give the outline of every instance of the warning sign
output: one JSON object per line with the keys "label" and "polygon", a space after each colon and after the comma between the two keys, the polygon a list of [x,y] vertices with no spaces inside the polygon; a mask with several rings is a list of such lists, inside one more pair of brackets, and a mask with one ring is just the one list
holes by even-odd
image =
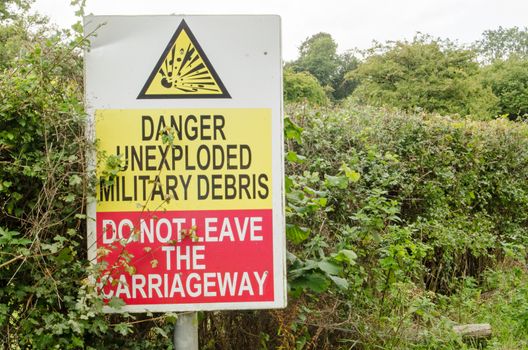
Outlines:
{"label": "warning sign", "polygon": [[230,96],[186,22],[183,20],[171,39],[140,93],[137,99],[156,98],[229,98]]}
{"label": "warning sign", "polygon": [[[85,33],[96,32],[85,55],[86,75],[86,102],[89,119],[88,129],[96,148],[89,163],[95,178],[93,200],[88,203],[88,250],[97,272],[92,279],[106,304],[105,312],[148,312],[280,308],[286,306],[285,249],[283,190],[284,179],[282,125],[282,62],[280,52],[280,20],[275,16],[89,16],[85,18]],[[122,300],[126,306],[117,309],[115,299]]]}
{"label": "warning sign", "polygon": [[[97,110],[96,115],[96,133],[99,139],[99,151],[104,154],[117,156],[122,165],[119,172],[112,178],[111,184],[106,184],[105,162],[102,158],[98,167],[97,210],[101,212],[137,210],[137,203],[143,203],[143,209],[148,211],[173,210],[198,210],[206,208],[212,210],[255,209],[272,209],[272,156],[269,150],[271,146],[271,109],[150,109],[145,110]],[[127,132],[115,132],[127,124]],[[168,136],[172,138],[170,142],[164,142]]]}

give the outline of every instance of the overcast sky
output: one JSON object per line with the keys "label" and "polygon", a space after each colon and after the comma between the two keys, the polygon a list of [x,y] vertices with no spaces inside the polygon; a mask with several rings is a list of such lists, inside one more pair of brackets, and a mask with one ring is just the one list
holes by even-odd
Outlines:
{"label": "overcast sky", "polygon": [[[528,0],[522,0],[281,0],[87,0],[86,13],[95,15],[166,14],[279,14],[282,18],[283,59],[288,60],[295,59],[298,55],[298,48],[302,41],[315,33],[324,32],[330,33],[337,43],[339,52],[358,47],[362,49],[370,47],[373,40],[383,41],[411,38],[417,31],[439,37],[457,40],[462,43],[468,43],[480,38],[482,32],[487,29],[495,29],[499,27],[525,27],[528,23]],[[40,13],[49,16],[53,22],[62,27],[68,27],[75,22],[74,9],[69,5],[71,0],[36,0],[35,9]]]}

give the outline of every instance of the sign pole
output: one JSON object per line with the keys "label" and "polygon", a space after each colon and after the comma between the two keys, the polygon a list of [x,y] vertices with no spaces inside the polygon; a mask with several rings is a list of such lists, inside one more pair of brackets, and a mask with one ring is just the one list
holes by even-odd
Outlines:
{"label": "sign pole", "polygon": [[175,325],[173,338],[174,340],[174,350],[198,350],[198,323],[197,312],[187,312],[178,314],[178,317]]}

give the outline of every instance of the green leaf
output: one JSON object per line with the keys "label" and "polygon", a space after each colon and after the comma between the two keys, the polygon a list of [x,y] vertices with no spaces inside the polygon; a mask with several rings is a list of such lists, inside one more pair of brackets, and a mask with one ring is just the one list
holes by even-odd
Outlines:
{"label": "green leaf", "polygon": [[345,175],[350,181],[354,183],[359,181],[361,177],[361,175],[357,172],[349,169],[345,171]]}
{"label": "green leaf", "polygon": [[174,324],[176,323],[178,318],[178,314],[173,312],[169,312],[165,314],[165,321],[169,323]]}
{"label": "green leaf", "polygon": [[319,293],[321,293],[327,290],[330,285],[330,284],[327,278],[326,277],[320,274],[315,273],[308,275],[306,279],[306,286],[313,291]]}
{"label": "green leaf", "polygon": [[293,151],[289,151],[286,155],[286,160],[290,162],[301,164],[305,162],[306,159],[307,158],[301,155],[300,155]]}
{"label": "green leaf", "polygon": [[[82,348],[84,344],[84,342],[81,338],[74,336],[71,340],[71,345],[72,345],[76,348]],[[80,327],[79,329],[79,334],[80,332]]]}
{"label": "green leaf", "polygon": [[69,180],[69,184],[70,186],[74,186],[78,185],[82,183],[82,180],[80,176],[76,175],[72,175]]}
{"label": "green leaf", "polygon": [[108,306],[114,309],[120,309],[127,304],[120,298],[118,297],[113,297],[109,300],[108,305]]}
{"label": "green leaf", "polygon": [[357,260],[357,255],[354,251],[345,249],[343,249],[333,256],[333,259],[338,262],[345,262],[351,265],[355,264],[356,258]]}
{"label": "green leaf", "polygon": [[303,129],[295,124],[289,117],[285,117],[284,120],[284,130],[285,138],[287,139],[296,140],[299,144],[302,142],[301,138],[301,134]]}
{"label": "green leaf", "polygon": [[354,183],[359,181],[361,177],[360,173],[352,169],[344,163],[341,166],[340,170],[343,172],[349,181],[350,182]]}
{"label": "green leaf", "polygon": [[292,179],[288,176],[285,176],[285,192],[287,193],[291,192],[291,189],[294,183]]}
{"label": "green leaf", "polygon": [[50,252],[53,254],[54,254],[60,250],[58,249],[62,249],[63,244],[61,242],[57,242],[57,243],[50,244],[46,244],[42,243],[41,246],[42,249]]}
{"label": "green leaf", "polygon": [[56,261],[60,263],[64,263],[71,262],[73,259],[71,252],[72,254],[72,252],[70,248],[66,247],[67,248],[62,249],[56,258]]}
{"label": "green leaf", "polygon": [[348,186],[348,181],[347,177],[343,176],[337,176],[325,175],[325,186],[330,188],[331,187],[337,187],[341,189],[346,189]]}
{"label": "green leaf", "polygon": [[164,338],[168,338],[168,335],[163,328],[159,327],[153,327],[152,330],[153,332],[158,334]]}
{"label": "green leaf", "polygon": [[316,272],[310,272],[312,273],[307,273],[300,277],[290,282],[291,287],[295,289],[308,289],[314,291],[312,292],[321,293],[325,291],[329,288],[330,284],[330,280],[324,275],[320,273]]}
{"label": "green leaf", "polygon": [[345,279],[340,277],[334,276],[328,276],[339,288],[344,290],[348,289],[349,285],[348,281]]}
{"label": "green leaf", "polygon": [[132,332],[131,327],[129,324],[125,323],[119,323],[114,326],[114,330],[118,333],[124,336]]}
{"label": "green leaf", "polygon": [[68,203],[70,203],[74,201],[75,199],[75,195],[71,193],[70,193],[64,197],[63,198],[64,201]]}
{"label": "green leaf", "polygon": [[300,243],[307,239],[310,233],[309,229],[304,227],[300,227],[296,225],[291,224],[287,224],[286,227],[286,235],[288,239],[289,240],[295,244],[299,244]]}
{"label": "green leaf", "polygon": [[341,268],[333,263],[327,260],[323,260],[319,262],[318,261],[318,265],[319,269],[329,275],[338,275],[341,270]]}
{"label": "green leaf", "polygon": [[26,245],[33,242],[31,240],[23,237],[19,238],[20,236],[20,232],[14,231],[9,231],[0,227],[0,246],[7,245]]}

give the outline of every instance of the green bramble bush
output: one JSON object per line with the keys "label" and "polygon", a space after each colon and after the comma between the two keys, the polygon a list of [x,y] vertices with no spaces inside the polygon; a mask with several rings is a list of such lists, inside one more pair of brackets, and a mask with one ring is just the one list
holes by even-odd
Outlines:
{"label": "green bramble bush", "polygon": [[[290,259],[289,282],[293,293],[302,288],[303,305],[296,310],[299,324],[304,326],[293,332],[292,340],[304,347],[337,348],[335,339],[348,340],[342,348],[348,348],[352,343],[361,348],[437,348],[440,341],[444,348],[458,349],[465,345],[449,329],[456,322],[471,322],[467,315],[479,309],[476,304],[460,315],[448,317],[453,311],[445,300],[460,300],[459,291],[469,289],[465,281],[473,281],[465,302],[487,290],[484,276],[490,271],[497,271],[507,260],[523,265],[527,254],[528,156],[528,125],[504,120],[476,121],[423,114],[413,115],[396,111],[350,105],[329,111],[295,108],[288,111],[300,132],[287,142],[288,173],[286,181],[289,225]],[[478,317],[489,322],[494,317],[491,312]],[[517,334],[526,337],[526,330]],[[514,290],[514,284],[505,284]]]}

